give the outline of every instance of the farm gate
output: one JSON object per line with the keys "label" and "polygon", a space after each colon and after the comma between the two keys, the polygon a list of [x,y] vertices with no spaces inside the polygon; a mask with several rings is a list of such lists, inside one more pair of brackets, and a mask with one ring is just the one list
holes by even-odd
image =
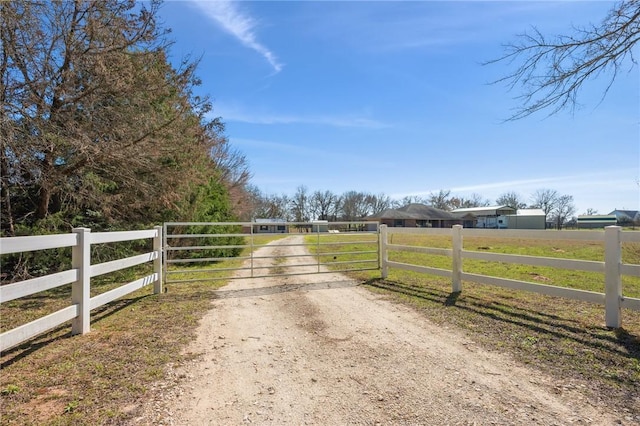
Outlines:
{"label": "farm gate", "polygon": [[255,278],[371,270],[378,270],[380,266],[379,226],[377,222],[334,222],[320,221],[308,222],[256,221],[252,222],[175,222],[165,223],[163,235],[164,275],[165,283]]}

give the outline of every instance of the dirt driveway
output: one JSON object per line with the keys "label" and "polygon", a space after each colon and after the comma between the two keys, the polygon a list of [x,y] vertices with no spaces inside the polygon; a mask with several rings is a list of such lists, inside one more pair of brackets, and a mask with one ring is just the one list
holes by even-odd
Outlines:
{"label": "dirt driveway", "polygon": [[[161,397],[151,403],[146,417],[137,424],[194,425],[290,424],[297,425],[508,425],[625,424],[624,420],[600,407],[589,406],[578,392],[553,392],[561,383],[518,364],[502,354],[485,352],[456,330],[435,326],[411,309],[391,302],[362,288],[340,274],[317,274],[254,280],[239,279],[218,290],[218,298],[201,324],[197,339],[188,350],[199,355],[195,361],[174,371],[180,386],[167,385]],[[304,247],[283,247],[302,240],[294,235],[261,249],[271,253],[304,254]],[[309,258],[299,257],[287,260],[308,264]]]}

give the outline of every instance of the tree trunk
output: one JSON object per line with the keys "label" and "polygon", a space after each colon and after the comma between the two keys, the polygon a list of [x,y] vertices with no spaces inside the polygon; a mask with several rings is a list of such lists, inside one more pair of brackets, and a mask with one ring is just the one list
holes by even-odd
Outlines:
{"label": "tree trunk", "polygon": [[1,193],[1,197],[5,204],[5,208],[2,213],[2,217],[7,219],[8,236],[15,236],[15,232],[13,214],[11,206],[11,202],[10,197],[8,186],[6,181],[2,183]]}
{"label": "tree trunk", "polygon": [[40,183],[40,187],[38,193],[38,203],[36,211],[36,219],[43,219],[48,215],[52,192],[50,186],[50,182],[52,178],[51,174],[53,166],[50,154],[46,154],[42,162],[41,175],[42,182]]}
{"label": "tree trunk", "polygon": [[43,219],[48,215],[49,205],[51,197],[51,191],[44,185],[40,187],[38,204],[36,212],[36,219]]}

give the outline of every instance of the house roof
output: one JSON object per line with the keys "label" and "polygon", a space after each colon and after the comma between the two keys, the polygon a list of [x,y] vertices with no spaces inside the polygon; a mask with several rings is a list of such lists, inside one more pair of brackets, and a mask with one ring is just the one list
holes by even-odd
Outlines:
{"label": "house roof", "polygon": [[640,211],[634,210],[619,210],[615,210],[608,214],[610,215],[614,215],[620,219],[622,215],[624,218],[624,216],[629,217],[627,218],[634,221],[636,217],[640,217]]}
{"label": "house roof", "polygon": [[459,218],[446,211],[433,207],[418,203],[412,203],[396,210],[408,213],[416,216],[415,219],[427,219],[450,220],[455,220]]}
{"label": "house roof", "polygon": [[578,215],[577,218],[579,220],[585,220],[594,219],[592,220],[604,219],[615,220],[617,216],[613,215]]}
{"label": "house roof", "polygon": [[367,217],[364,219],[404,219],[427,220],[457,220],[459,218],[446,211],[422,204],[417,203],[413,203],[397,209],[387,209],[379,213]]}
{"label": "house roof", "polygon": [[370,216],[365,217],[364,219],[414,219],[411,214],[394,209],[387,209],[383,211]]}
{"label": "house roof", "polygon": [[460,208],[456,209],[451,212],[458,217],[465,214],[473,214],[477,216],[483,216],[498,215],[498,210],[507,210],[515,214],[517,210],[513,208],[506,205],[502,205],[498,206],[479,207],[465,208]]}
{"label": "house roof", "polygon": [[541,209],[518,209],[516,215],[519,216],[546,216],[543,210]]}

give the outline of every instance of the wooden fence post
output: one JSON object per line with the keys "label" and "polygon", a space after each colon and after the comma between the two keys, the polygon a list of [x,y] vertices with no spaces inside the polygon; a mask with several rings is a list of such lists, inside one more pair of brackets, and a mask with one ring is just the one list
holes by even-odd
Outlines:
{"label": "wooden fence post", "polygon": [[462,225],[454,225],[452,228],[452,292],[457,293],[462,291],[462,282],[461,278],[462,270],[462,248],[463,244],[462,229],[463,229]]}
{"label": "wooden fence post", "polygon": [[90,229],[86,228],[75,228],[71,231],[78,235],[78,244],[72,248],[72,268],[78,269],[78,278],[72,285],[72,303],[78,305],[78,314],[72,321],[72,334],[84,334],[90,332],[90,283],[91,263],[90,254],[91,238]]}
{"label": "wooden fence post", "polygon": [[381,223],[380,228],[379,242],[381,269],[381,278],[385,280],[388,276],[388,262],[387,239],[388,234],[387,231],[387,225]]}
{"label": "wooden fence post", "polygon": [[157,257],[154,261],[154,271],[158,277],[154,283],[154,294],[161,294],[163,289],[163,226],[155,226],[154,228],[157,233],[153,240],[153,251],[156,252]]}
{"label": "wooden fence post", "polygon": [[605,228],[605,322],[607,327],[616,328],[621,327],[621,309],[622,293],[621,270],[621,227],[617,226],[609,226]]}

